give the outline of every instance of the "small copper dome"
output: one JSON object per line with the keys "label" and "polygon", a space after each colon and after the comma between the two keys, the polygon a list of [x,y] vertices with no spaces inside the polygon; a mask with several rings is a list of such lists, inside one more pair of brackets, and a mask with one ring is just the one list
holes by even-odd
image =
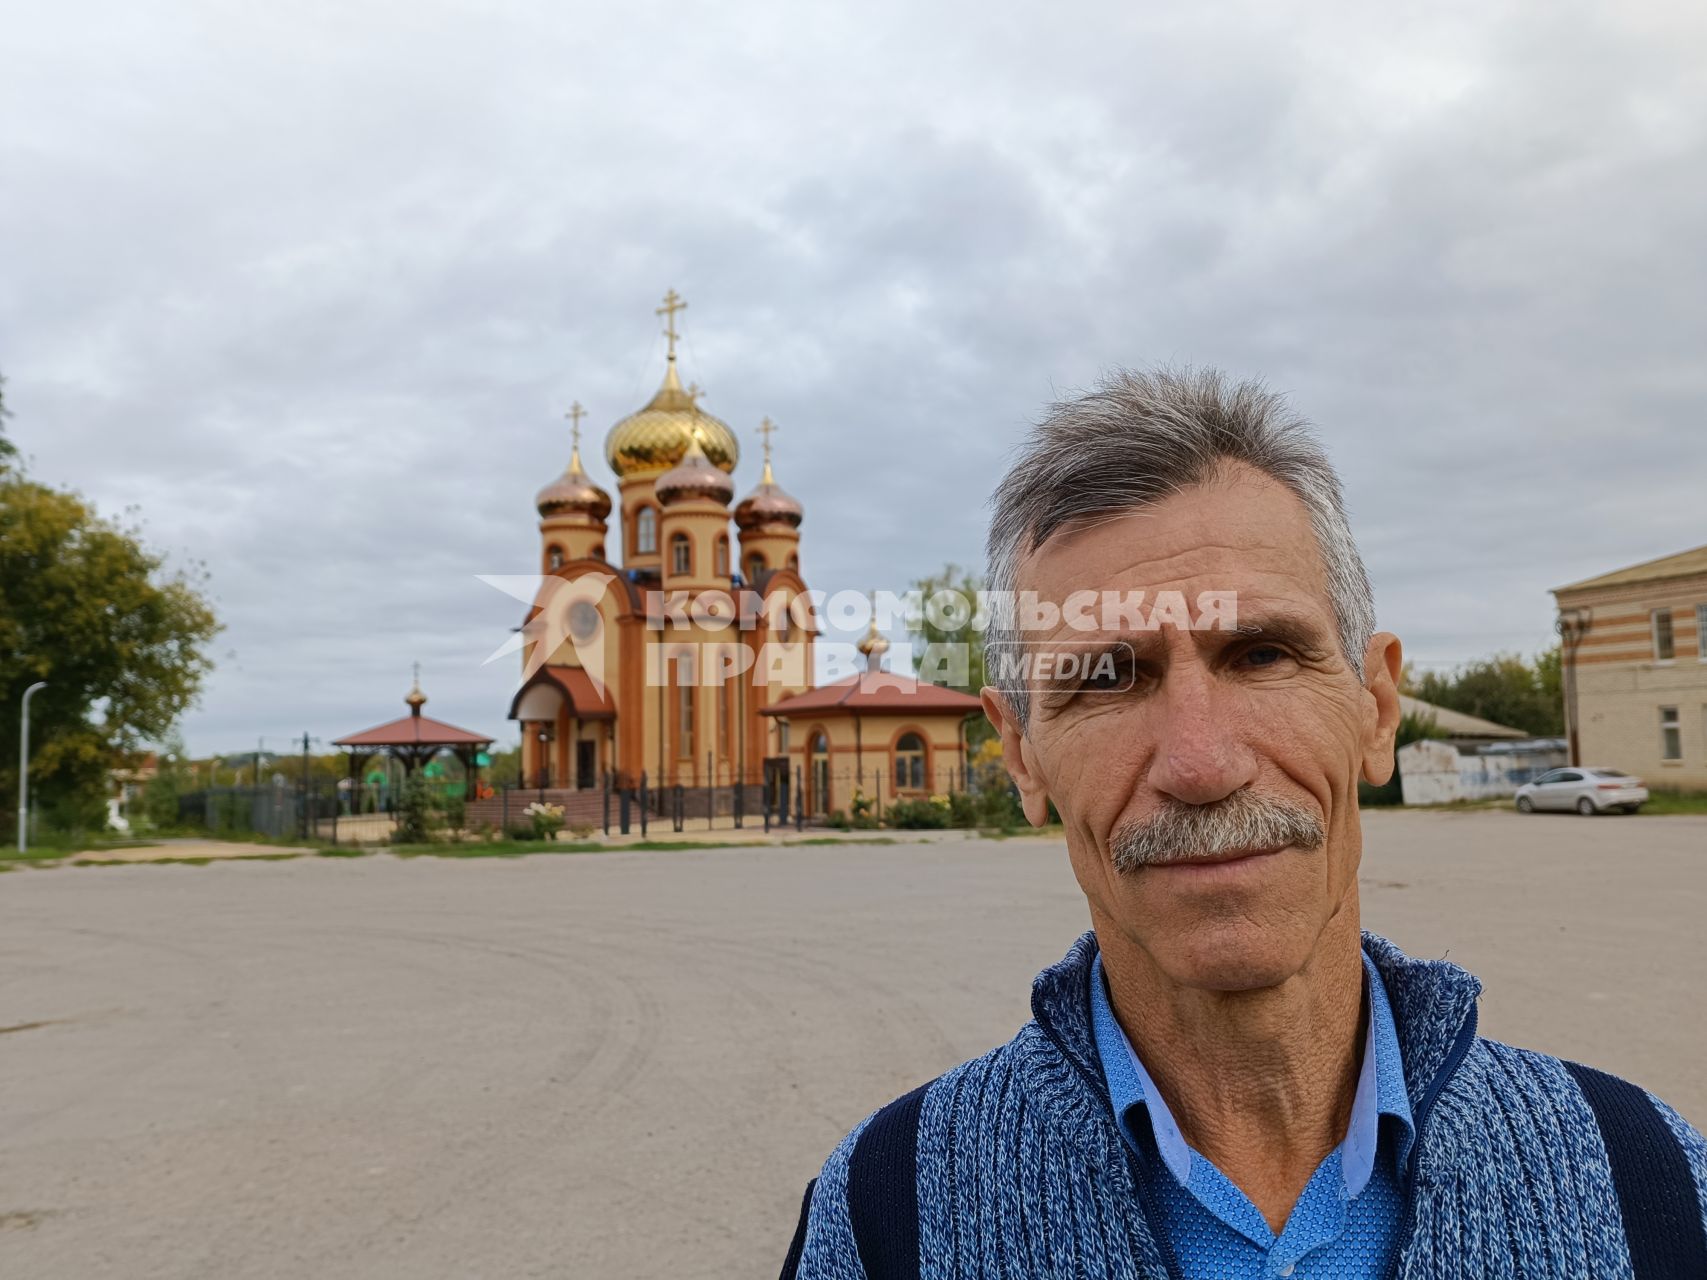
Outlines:
{"label": "small copper dome", "polygon": [[542,489],[536,497],[536,504],[541,515],[548,516],[570,513],[582,513],[600,522],[605,521],[612,508],[612,501],[609,495],[590,480],[583,469],[578,448],[573,451],[571,462],[565,473]]}
{"label": "small copper dome", "polygon": [[803,521],[803,506],[799,501],[776,484],[767,458],[760,484],[738,504],[733,514],[738,528],[744,530],[775,522],[798,528]]}
{"label": "small copper dome", "polygon": [[699,434],[695,431],[685,455],[677,466],[666,472],[655,482],[654,492],[661,505],[668,506],[675,502],[696,498],[712,500],[726,505],[733,497],[734,485],[728,474],[712,463],[702,447]]}

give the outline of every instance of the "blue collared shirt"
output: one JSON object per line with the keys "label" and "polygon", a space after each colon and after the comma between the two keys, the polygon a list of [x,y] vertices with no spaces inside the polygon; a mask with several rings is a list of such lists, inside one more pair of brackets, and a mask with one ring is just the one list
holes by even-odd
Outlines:
{"label": "blue collared shirt", "polygon": [[1346,1139],[1319,1164],[1277,1237],[1250,1199],[1206,1158],[1189,1147],[1161,1095],[1114,1016],[1099,953],[1091,970],[1091,1013],[1097,1049],[1123,1139],[1146,1160],[1141,1124],[1146,1112],[1161,1168],[1151,1171],[1163,1221],[1153,1225],[1167,1237],[1186,1280],[1267,1280],[1271,1278],[1352,1280],[1386,1275],[1397,1245],[1403,1210],[1403,1175],[1414,1131],[1393,1016],[1381,977],[1366,954],[1363,958],[1368,1019],[1363,1056]]}

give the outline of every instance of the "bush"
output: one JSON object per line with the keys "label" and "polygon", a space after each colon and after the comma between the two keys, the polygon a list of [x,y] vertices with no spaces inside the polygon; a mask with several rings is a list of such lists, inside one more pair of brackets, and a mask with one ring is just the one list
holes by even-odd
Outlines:
{"label": "bush", "polygon": [[397,809],[398,820],[394,840],[400,844],[415,844],[428,842],[439,822],[430,785],[417,771],[409,774],[399,790]]}
{"label": "bush", "polygon": [[536,801],[527,805],[523,812],[530,819],[532,827],[532,838],[542,840],[554,840],[565,824],[563,807],[549,802]]}
{"label": "bush", "polygon": [[902,799],[891,804],[885,817],[890,827],[903,829],[942,829],[949,826],[951,807],[947,796],[940,796],[927,799]]}

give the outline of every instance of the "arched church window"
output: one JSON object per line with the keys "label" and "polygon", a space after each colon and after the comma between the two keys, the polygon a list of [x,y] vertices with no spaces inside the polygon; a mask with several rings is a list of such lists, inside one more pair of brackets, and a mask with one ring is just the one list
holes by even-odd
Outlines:
{"label": "arched church window", "polygon": [[636,516],[636,553],[644,555],[653,554],[657,551],[657,539],[656,514],[653,508],[647,506],[640,508]]}
{"label": "arched church window", "polygon": [[679,575],[689,575],[692,571],[692,553],[690,539],[686,533],[678,532],[671,537],[672,573]]}
{"label": "arched church window", "polygon": [[919,790],[925,787],[925,745],[920,735],[910,732],[905,734],[898,740],[894,754],[895,766],[895,785],[898,790],[906,789]]}
{"label": "arched church window", "polygon": [[691,759],[693,753],[695,676],[692,654],[685,652],[677,655],[675,664],[677,683],[675,690],[677,731],[677,756]]}
{"label": "arched church window", "polygon": [[749,582],[754,582],[766,567],[765,558],[758,552],[754,551],[749,554],[747,562],[748,568],[747,575]]}
{"label": "arched church window", "polygon": [[560,546],[552,545],[548,550],[547,562],[550,572],[561,568],[564,562],[564,554]]}
{"label": "arched church window", "polygon": [[594,546],[591,551],[591,558],[603,561],[605,558],[605,552],[604,545],[601,543]]}
{"label": "arched church window", "polygon": [[729,541],[727,535],[723,534],[718,536],[715,546],[714,571],[715,575],[721,577],[729,574]]}
{"label": "arched church window", "polygon": [[787,568],[791,570],[798,571],[799,565],[799,559],[797,554],[790,554],[787,560]]}

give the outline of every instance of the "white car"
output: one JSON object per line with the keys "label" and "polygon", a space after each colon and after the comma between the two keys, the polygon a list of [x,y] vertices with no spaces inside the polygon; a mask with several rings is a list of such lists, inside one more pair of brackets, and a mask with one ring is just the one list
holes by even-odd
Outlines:
{"label": "white car", "polygon": [[1587,817],[1615,810],[1633,814],[1649,799],[1649,792],[1641,780],[1614,768],[1573,766],[1550,771],[1517,789],[1515,800],[1517,809],[1524,813],[1543,811],[1575,811]]}

